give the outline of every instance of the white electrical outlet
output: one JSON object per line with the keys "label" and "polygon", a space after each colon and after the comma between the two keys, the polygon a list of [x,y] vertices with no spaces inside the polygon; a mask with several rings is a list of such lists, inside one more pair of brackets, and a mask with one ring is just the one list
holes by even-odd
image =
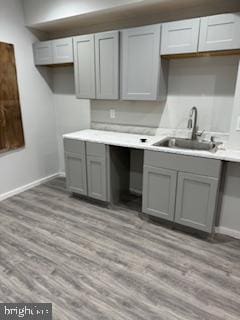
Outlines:
{"label": "white electrical outlet", "polygon": [[238,116],[237,121],[236,131],[240,131],[240,116]]}
{"label": "white electrical outlet", "polygon": [[115,119],[116,115],[115,109],[110,109],[110,117],[111,119]]}

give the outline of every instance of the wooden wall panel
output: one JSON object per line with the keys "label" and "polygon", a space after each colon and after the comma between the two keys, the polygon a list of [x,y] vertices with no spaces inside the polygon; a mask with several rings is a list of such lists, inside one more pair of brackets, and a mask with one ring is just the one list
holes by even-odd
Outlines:
{"label": "wooden wall panel", "polygon": [[20,105],[17,78],[14,50],[14,45],[0,42],[0,152],[8,151],[10,150],[19,148],[24,146],[24,138]]}

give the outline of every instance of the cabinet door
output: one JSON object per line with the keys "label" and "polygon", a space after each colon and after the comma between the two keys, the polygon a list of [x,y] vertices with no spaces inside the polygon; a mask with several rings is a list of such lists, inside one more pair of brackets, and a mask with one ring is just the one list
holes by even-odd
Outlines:
{"label": "cabinet door", "polygon": [[161,49],[161,55],[170,54],[175,54],[188,53],[197,52],[198,46],[199,31],[200,19],[196,18],[197,19],[191,19],[185,20],[166,23],[162,24]]}
{"label": "cabinet door", "polygon": [[219,50],[240,49],[240,13],[235,14],[225,14],[201,18],[200,36],[199,45],[199,51],[212,51]]}
{"label": "cabinet door", "polygon": [[158,93],[159,85],[160,41],[160,25],[149,26],[130,29],[122,31],[122,45],[121,60],[122,64],[121,85],[121,98],[124,100],[158,100],[159,91]]}
{"label": "cabinet door", "polygon": [[212,178],[205,176],[201,176],[193,174],[180,172],[178,176],[177,196],[176,205],[175,221],[180,224],[211,233],[214,221],[216,201],[218,189],[218,179]]}
{"label": "cabinet door", "polygon": [[67,152],[66,154],[65,152],[65,157],[66,175],[67,189],[71,192],[77,193],[83,195],[87,195],[87,189],[86,168],[86,162],[85,153],[79,154],[71,153]]}
{"label": "cabinet door", "polygon": [[73,61],[73,47],[72,38],[66,38],[62,39],[52,40],[53,54],[53,62],[54,64],[67,63],[72,63]]}
{"label": "cabinet door", "polygon": [[148,214],[172,221],[174,220],[175,200],[176,189],[177,177],[177,173],[176,171],[158,168],[144,165],[143,190],[143,206],[142,211]]}
{"label": "cabinet door", "polygon": [[109,32],[97,34],[95,36],[95,47],[96,69],[96,99],[119,99],[119,34],[118,30],[113,32]]}
{"label": "cabinet door", "polygon": [[104,157],[95,156],[91,155],[87,155],[87,167],[88,189],[88,193],[89,197],[100,200],[105,201],[107,201],[107,185],[106,166],[106,162]]}
{"label": "cabinet door", "polygon": [[52,42],[53,41],[44,41],[40,42],[34,43],[33,47],[34,51],[34,57],[35,65],[48,65],[53,63],[52,43]]}
{"label": "cabinet door", "polygon": [[95,65],[94,42],[94,35],[85,35],[83,36],[74,37],[74,64],[75,80],[75,84],[76,96],[79,98],[95,98]]}

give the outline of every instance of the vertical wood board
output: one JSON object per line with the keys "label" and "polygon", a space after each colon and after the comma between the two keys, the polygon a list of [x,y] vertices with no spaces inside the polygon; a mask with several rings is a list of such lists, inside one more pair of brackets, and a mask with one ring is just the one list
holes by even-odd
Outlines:
{"label": "vertical wood board", "polygon": [[24,137],[20,104],[18,87],[17,78],[15,58],[13,45],[1,42],[0,43],[0,152],[3,152],[19,148],[24,146]]}

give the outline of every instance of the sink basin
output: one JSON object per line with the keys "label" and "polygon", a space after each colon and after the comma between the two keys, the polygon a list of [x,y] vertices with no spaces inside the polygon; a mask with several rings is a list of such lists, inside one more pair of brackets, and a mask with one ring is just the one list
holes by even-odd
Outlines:
{"label": "sink basin", "polygon": [[205,151],[216,152],[217,150],[217,146],[220,144],[215,142],[207,141],[201,141],[188,139],[173,137],[169,137],[165,139],[154,144],[154,146],[164,147],[181,149],[200,150]]}

